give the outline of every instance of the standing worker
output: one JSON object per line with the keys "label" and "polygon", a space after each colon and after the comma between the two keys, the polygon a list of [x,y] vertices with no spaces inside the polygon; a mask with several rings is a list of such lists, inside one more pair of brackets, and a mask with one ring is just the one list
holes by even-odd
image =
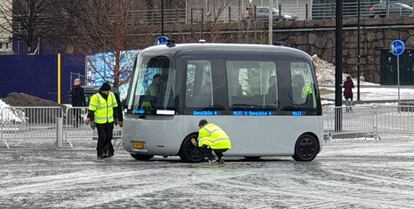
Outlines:
{"label": "standing worker", "polygon": [[[77,77],[74,81],[74,85],[71,91],[71,97],[72,107],[85,107],[86,105],[86,101],[84,93],[84,89],[81,86],[81,80],[78,78]],[[81,120],[81,109],[77,108],[75,109],[73,109],[73,122],[75,127],[78,127]]]}
{"label": "standing worker", "polygon": [[114,124],[116,121],[121,127],[123,122],[117,121],[117,110],[118,104],[115,95],[110,91],[111,87],[108,83],[104,83],[100,88],[98,93],[94,94],[91,98],[89,106],[89,111],[88,116],[86,122],[89,126],[90,123],[95,124],[98,132],[97,153],[98,160],[104,158],[113,156],[114,152],[111,141],[113,136],[113,132]]}
{"label": "standing worker", "polygon": [[214,156],[212,153],[213,150],[218,158],[217,162],[223,165],[224,161],[223,153],[230,149],[231,149],[231,143],[230,139],[223,129],[213,123],[209,123],[204,119],[199,122],[199,128],[200,128],[197,141],[193,138],[191,140],[194,146],[198,146],[208,159],[210,163],[214,160]]}

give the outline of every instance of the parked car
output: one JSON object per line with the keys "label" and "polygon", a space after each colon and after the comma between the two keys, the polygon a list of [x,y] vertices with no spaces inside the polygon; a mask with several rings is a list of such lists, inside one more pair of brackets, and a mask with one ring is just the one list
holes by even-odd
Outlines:
{"label": "parked car", "polygon": [[[282,20],[286,20],[295,21],[297,18],[297,16],[292,14],[282,12],[281,15],[278,9],[273,8],[273,20],[277,20],[275,21]],[[269,19],[269,7],[256,7],[256,20],[260,20],[265,21]],[[253,17],[246,16],[245,19],[250,19],[254,18],[254,14]]]}
{"label": "parked car", "polygon": [[384,3],[376,4],[369,8],[369,13],[371,17],[375,17],[375,18],[388,16],[387,15],[388,11],[389,8],[389,16],[412,16],[414,13],[413,7],[403,3],[396,3],[392,2],[394,3],[388,3],[390,4]]}

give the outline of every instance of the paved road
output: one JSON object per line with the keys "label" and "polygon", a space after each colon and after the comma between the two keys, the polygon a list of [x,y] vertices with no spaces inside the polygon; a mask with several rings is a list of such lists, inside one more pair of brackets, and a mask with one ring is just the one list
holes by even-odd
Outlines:
{"label": "paved road", "polygon": [[96,161],[94,149],[86,146],[68,150],[18,148],[9,150],[0,147],[0,208],[319,208],[411,208],[414,204],[414,138],[410,136],[384,136],[385,141],[377,142],[357,140],[337,142],[326,144],[323,151],[314,162],[300,163],[287,158],[267,158],[256,162],[230,159],[222,166],[215,164],[188,164],[179,162],[178,158],[168,159],[159,158],[149,162],[140,162],[133,160],[125,151],[119,150],[114,158],[103,161]]}

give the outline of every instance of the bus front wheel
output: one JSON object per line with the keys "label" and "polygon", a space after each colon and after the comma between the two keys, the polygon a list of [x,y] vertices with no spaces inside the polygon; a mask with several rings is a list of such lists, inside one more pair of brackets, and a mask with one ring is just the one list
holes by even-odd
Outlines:
{"label": "bus front wheel", "polygon": [[135,159],[141,161],[147,161],[153,158],[153,155],[148,155],[138,154],[134,154],[130,153],[131,156]]}
{"label": "bus front wheel", "polygon": [[185,138],[182,144],[179,155],[182,161],[190,163],[198,163],[203,161],[205,157],[203,153],[195,146],[191,143],[191,138],[196,138],[198,137],[197,134],[191,134]]}
{"label": "bus front wheel", "polygon": [[293,156],[292,156],[294,160],[299,161],[311,161],[315,158],[318,153],[320,148],[319,145],[317,138],[312,135],[308,134],[303,134],[305,135],[300,136],[297,141],[295,147],[295,152]]}

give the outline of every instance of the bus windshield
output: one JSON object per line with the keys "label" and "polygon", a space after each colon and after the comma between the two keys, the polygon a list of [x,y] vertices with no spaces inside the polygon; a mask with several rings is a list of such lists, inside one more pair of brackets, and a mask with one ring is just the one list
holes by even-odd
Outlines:
{"label": "bus windshield", "polygon": [[174,101],[178,93],[176,90],[176,69],[171,68],[170,59],[165,56],[157,56],[153,57],[139,56],[139,58],[131,85],[132,91],[132,96],[128,103],[129,108],[131,108],[134,113],[149,115],[156,114],[157,110],[174,110],[178,107],[175,101]]}

